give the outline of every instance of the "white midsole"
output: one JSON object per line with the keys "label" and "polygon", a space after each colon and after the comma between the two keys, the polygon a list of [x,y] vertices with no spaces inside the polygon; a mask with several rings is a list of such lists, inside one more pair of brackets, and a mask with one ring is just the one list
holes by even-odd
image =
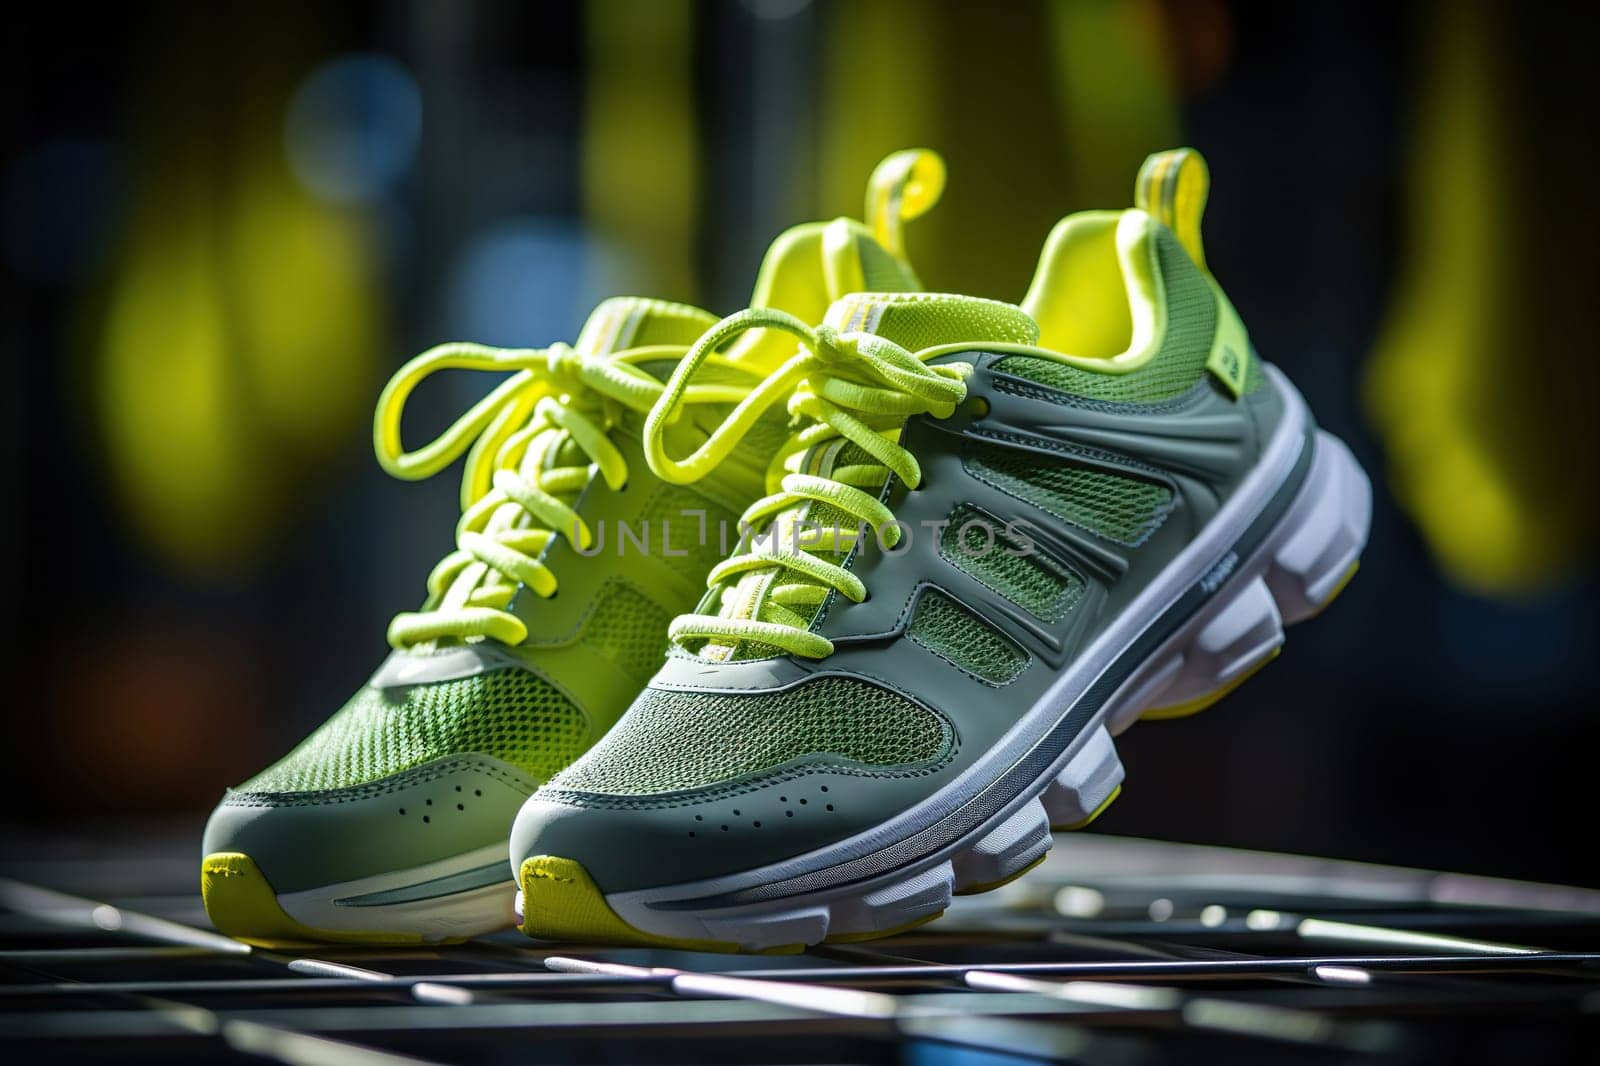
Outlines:
{"label": "white midsole", "polygon": [[[517,922],[512,908],[516,887],[509,870],[508,844],[501,842],[421,866],[279,895],[278,902],[288,916],[312,928],[334,931],[416,933],[429,940],[478,935],[510,927]],[[496,863],[506,870],[506,880],[474,889],[417,900],[373,905],[350,905],[349,900],[404,889],[475,870]]]}

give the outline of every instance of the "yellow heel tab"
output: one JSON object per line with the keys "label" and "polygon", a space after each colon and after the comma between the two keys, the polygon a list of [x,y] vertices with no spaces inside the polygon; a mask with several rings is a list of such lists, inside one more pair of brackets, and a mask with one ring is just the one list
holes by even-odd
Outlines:
{"label": "yellow heel tab", "polygon": [[904,223],[921,216],[938,202],[945,186],[946,168],[941,155],[929,149],[908,149],[893,153],[880,162],[869,179],[864,218],[878,242],[897,257],[905,259]]}
{"label": "yellow heel tab", "polygon": [[1196,264],[1209,274],[1204,254],[1201,224],[1210,184],[1209,170],[1202,155],[1192,148],[1178,148],[1150,155],[1143,164],[1136,179],[1135,204],[1170,228]]}

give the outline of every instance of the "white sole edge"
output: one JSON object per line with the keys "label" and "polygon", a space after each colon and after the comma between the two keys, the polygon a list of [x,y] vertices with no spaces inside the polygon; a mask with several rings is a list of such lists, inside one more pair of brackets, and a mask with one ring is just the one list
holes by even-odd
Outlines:
{"label": "white sole edge", "polygon": [[[517,888],[510,872],[506,846],[492,845],[422,866],[276,896],[279,905],[288,916],[308,927],[338,932],[419,934],[428,942],[487,934],[514,926],[518,920],[511,905]],[[380,893],[399,891],[497,863],[506,868],[506,880],[471,889],[412,901],[354,907],[344,901]]]}

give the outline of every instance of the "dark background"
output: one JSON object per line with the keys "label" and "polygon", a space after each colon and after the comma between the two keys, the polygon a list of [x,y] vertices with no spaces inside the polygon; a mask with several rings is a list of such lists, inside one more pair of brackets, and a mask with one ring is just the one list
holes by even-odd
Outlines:
{"label": "dark background", "polygon": [[[1292,632],[1280,660],[1208,714],[1134,729],[1120,743],[1130,780],[1100,830],[1594,885],[1596,610],[1596,157],[1591,12],[1465,4],[1018,3],[607,2],[590,4],[32,5],[11,13],[3,82],[3,496],[11,587],[5,619],[6,840],[205,812],[222,791],[283,752],[358,687],[383,654],[387,617],[422,600],[425,573],[448,548],[456,511],[454,477],[408,486],[384,478],[370,455],[370,408],[386,375],[414,351],[448,338],[533,346],[570,337],[598,296],[636,291],[732,311],[743,305],[765,242],[790,223],[858,211],[866,173],[889,150],[923,143],[944,153],[951,172],[944,203],[911,228],[910,249],[928,287],[1018,300],[1050,223],[1072,209],[1127,206],[1142,156],[1180,142],[1199,147],[1212,165],[1207,254],[1265,357],[1283,366],[1375,477],[1377,513],[1361,574],[1327,615]],[[442,427],[484,386],[467,381],[420,399],[420,422]]]}

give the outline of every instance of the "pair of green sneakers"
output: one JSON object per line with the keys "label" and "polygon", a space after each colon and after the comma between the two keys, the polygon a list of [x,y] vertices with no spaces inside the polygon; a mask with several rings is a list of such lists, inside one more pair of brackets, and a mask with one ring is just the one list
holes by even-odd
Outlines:
{"label": "pair of green sneakers", "polygon": [[[944,167],[932,152],[898,152],[872,175],[865,223],[844,219],[792,228],[768,251],[750,308],[722,321],[699,309],[641,298],[606,301],[570,347],[511,351],[447,344],[406,365],[383,392],[374,429],[379,460],[398,477],[428,477],[467,452],[457,547],[429,576],[427,603],[391,624],[392,653],[353,700],[286,757],[226,795],[205,831],[202,888],[217,928],[250,942],[441,942],[517,925],[536,938],[762,951],[883,935],[936,917],[956,894],[992,889],[1043,859],[1055,829],[1086,824],[1115,797],[1124,774],[1111,738],[1140,718],[1180,716],[1211,704],[1278,652],[1284,628],[1325,606],[1353,571],[1370,522],[1370,487],[1346,447],[1317,427],[1293,386],[1259,358],[1204,261],[1199,228],[1209,179],[1199,154],[1183,149],[1152,156],[1140,173],[1133,210],[1074,214],[1055,227],[1022,305],[923,292],[904,256],[900,227],[938,200]],[[398,430],[405,398],[430,372],[450,368],[516,371],[434,443],[406,453]]]}

